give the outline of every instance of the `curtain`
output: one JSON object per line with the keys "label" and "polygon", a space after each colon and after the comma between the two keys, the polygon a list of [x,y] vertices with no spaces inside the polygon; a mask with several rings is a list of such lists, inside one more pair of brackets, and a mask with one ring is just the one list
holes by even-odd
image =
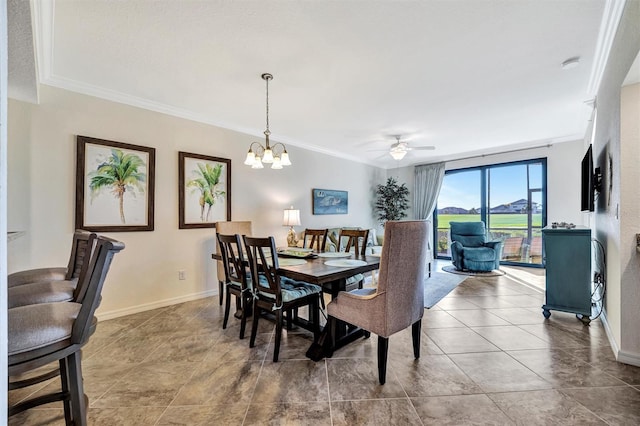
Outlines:
{"label": "curtain", "polygon": [[[421,220],[430,219],[436,204],[443,180],[445,169],[445,162],[417,166],[415,167],[414,178],[414,209],[415,219]],[[431,249],[432,241],[432,228],[430,227],[428,231],[428,247]],[[432,250],[430,250],[430,257],[429,262],[433,257]]]}
{"label": "curtain", "polygon": [[445,169],[445,162],[440,163],[430,164],[415,167],[414,203],[415,218],[420,220],[429,219],[435,207],[442,183]]}

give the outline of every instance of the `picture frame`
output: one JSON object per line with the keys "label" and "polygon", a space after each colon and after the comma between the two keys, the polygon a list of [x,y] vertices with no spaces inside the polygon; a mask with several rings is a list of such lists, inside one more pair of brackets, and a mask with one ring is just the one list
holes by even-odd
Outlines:
{"label": "picture frame", "polygon": [[215,221],[231,221],[231,160],[222,158],[180,151],[178,158],[179,164],[178,168],[179,178],[179,229],[215,228]]}
{"label": "picture frame", "polygon": [[348,214],[348,191],[339,190],[317,189],[313,188],[312,191],[312,210],[314,215],[344,214]]}
{"label": "picture frame", "polygon": [[76,189],[75,228],[95,232],[117,232],[154,231],[155,148],[77,135],[76,141]]}

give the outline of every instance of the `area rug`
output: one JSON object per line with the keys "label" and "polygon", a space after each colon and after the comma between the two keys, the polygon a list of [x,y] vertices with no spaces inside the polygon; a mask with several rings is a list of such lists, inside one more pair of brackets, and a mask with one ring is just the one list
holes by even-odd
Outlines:
{"label": "area rug", "polygon": [[425,280],[424,285],[424,304],[425,308],[430,308],[436,304],[457,286],[467,278],[466,276],[448,274],[441,272],[432,272],[431,277]]}
{"label": "area rug", "polygon": [[493,270],[489,272],[482,272],[462,271],[458,270],[452,265],[442,267],[442,270],[452,274],[471,276],[487,277],[498,276],[502,276],[506,274],[506,272],[499,270]]}

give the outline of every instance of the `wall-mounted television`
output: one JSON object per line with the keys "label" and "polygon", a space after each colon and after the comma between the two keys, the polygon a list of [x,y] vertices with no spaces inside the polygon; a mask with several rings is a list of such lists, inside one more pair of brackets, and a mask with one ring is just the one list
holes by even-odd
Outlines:
{"label": "wall-mounted television", "polygon": [[595,190],[594,179],[593,162],[592,145],[591,144],[582,160],[581,167],[581,211],[594,211],[594,202]]}

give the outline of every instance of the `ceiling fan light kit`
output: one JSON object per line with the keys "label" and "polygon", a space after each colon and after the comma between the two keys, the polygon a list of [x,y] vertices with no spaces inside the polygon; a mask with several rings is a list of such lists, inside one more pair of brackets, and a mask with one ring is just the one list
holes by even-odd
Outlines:
{"label": "ceiling fan light kit", "polygon": [[390,150],[390,154],[394,159],[399,161],[403,159],[407,152],[406,150],[398,146],[398,147],[393,148]]}
{"label": "ceiling fan light kit", "polygon": [[393,158],[395,160],[399,161],[404,158],[408,151],[415,150],[432,150],[436,148],[432,146],[409,147],[407,142],[400,142],[401,135],[395,135],[396,143],[392,144],[391,149],[390,147],[389,153]]}

